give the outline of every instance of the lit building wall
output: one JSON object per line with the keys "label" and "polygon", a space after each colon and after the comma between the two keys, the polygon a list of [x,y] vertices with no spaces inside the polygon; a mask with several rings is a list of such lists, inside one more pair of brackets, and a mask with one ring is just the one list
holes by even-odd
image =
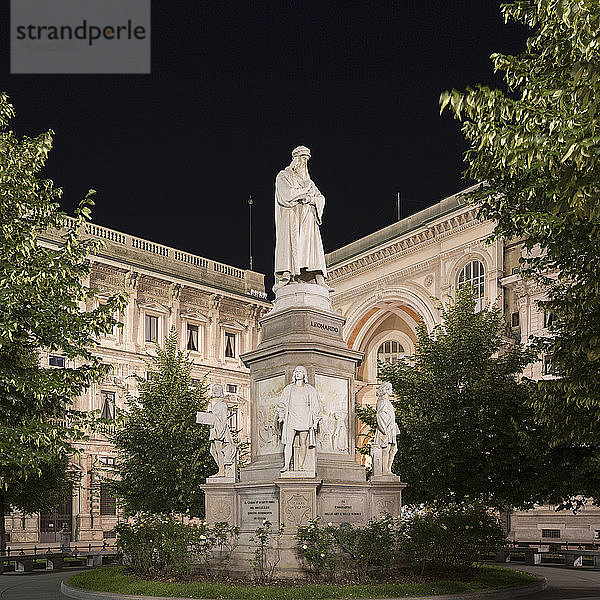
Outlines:
{"label": "lit building wall", "polygon": [[[261,334],[258,319],[270,309],[264,288],[264,274],[240,269],[99,226],[90,224],[86,226],[87,235],[105,240],[105,247],[94,257],[88,284],[97,291],[86,307],[91,309],[117,291],[125,290],[128,295],[127,307],[119,317],[124,326],[101,338],[95,352],[111,367],[111,374],[77,398],[75,408],[87,411],[96,410],[109,419],[114,415],[115,407],[124,408],[126,392],[137,395],[136,382],[130,375],[146,375],[148,358],[155,352],[154,340],[162,343],[170,327],[175,327],[179,335],[180,349],[189,351],[193,364],[193,383],[223,384],[230,409],[230,423],[244,441],[249,440],[249,372],[239,358],[240,354],[254,349],[259,343]],[[23,515],[15,512],[5,518],[12,547],[27,542],[57,542],[59,530],[65,525],[71,530],[74,541],[97,542],[114,537],[112,533],[118,518],[115,502],[102,483],[110,477],[115,454],[114,449],[101,432],[96,432],[90,440],[77,444],[83,451],[73,465],[81,473],[70,504],[51,515]],[[42,359],[49,366],[61,368],[66,360],[58,354],[45,354]],[[59,242],[58,235],[48,233],[40,243],[50,248]]]}
{"label": "lit building wall", "polygon": [[[503,308],[506,319],[506,337],[527,344],[531,335],[547,335],[548,316],[537,307],[537,301],[544,298],[544,291],[537,284],[523,279],[519,272],[519,261],[523,252],[522,243],[498,240],[492,243],[487,241],[493,229],[493,222],[478,220],[476,207],[465,204],[457,194],[409,217],[401,220],[330,253],[326,256],[334,308],[347,317],[344,334],[349,348],[364,352],[365,358],[357,373],[355,393],[358,404],[376,405],[377,358],[394,361],[414,353],[416,338],[415,327],[422,320],[430,331],[439,320],[436,304],[448,297],[454,297],[457,288],[466,283],[471,284],[479,294],[479,307],[494,302]],[[553,507],[540,507],[532,511],[514,511],[511,516],[511,539],[535,541],[560,532],[554,541],[593,542],[600,534],[600,509],[589,505],[577,517],[566,511],[556,512]],[[525,369],[524,375],[535,379],[552,377],[550,366],[543,358]],[[357,422],[358,446],[363,444],[369,434],[368,427]],[[364,462],[365,458],[358,455],[357,460]]]}

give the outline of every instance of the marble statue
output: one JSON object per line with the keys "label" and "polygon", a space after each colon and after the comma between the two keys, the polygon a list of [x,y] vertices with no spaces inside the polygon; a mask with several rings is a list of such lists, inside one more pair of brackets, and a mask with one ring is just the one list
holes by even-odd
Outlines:
{"label": "marble statue", "polygon": [[217,465],[219,470],[215,477],[222,477],[235,478],[235,464],[237,456],[237,447],[233,439],[228,423],[228,406],[224,396],[222,385],[216,384],[212,386],[212,397],[216,399],[210,413],[198,411],[195,422],[210,425],[209,439],[210,441],[210,452]]}
{"label": "marble statue", "polygon": [[376,412],[377,426],[371,448],[371,453],[373,469],[373,476],[392,475],[391,469],[394,458],[397,452],[397,444],[396,437],[400,432],[396,422],[395,409],[391,402],[389,397],[392,393],[392,386],[390,382],[385,382],[379,385],[376,393],[377,397]]}
{"label": "marble statue", "polygon": [[321,225],[325,199],[309,176],[307,164],[311,151],[304,146],[299,146],[292,151],[292,161],[290,165],[278,173],[275,183],[275,222],[276,226],[275,271],[276,284],[273,289],[275,291],[293,281],[313,282],[326,287],[325,279],[327,275],[324,252],[319,227]]}
{"label": "marble statue", "polygon": [[299,441],[298,465],[294,464],[294,471],[304,471],[308,449],[316,447],[316,431],[322,417],[320,404],[317,390],[308,383],[307,369],[300,365],[293,370],[293,382],[285,387],[276,408],[278,421],[282,423],[281,440],[284,445],[284,465],[281,471],[283,473],[290,469],[290,462],[296,437]]}

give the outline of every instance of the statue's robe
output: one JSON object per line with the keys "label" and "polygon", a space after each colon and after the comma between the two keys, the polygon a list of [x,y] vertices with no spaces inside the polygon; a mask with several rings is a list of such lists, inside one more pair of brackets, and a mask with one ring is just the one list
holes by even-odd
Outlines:
{"label": "statue's robe", "polygon": [[303,389],[308,393],[308,413],[301,422],[295,422],[291,414],[291,410],[290,401],[296,384],[289,384],[284,389],[276,408],[278,416],[283,423],[281,435],[281,441],[285,444],[292,443],[295,435],[296,431],[304,431],[308,430],[309,434],[308,439],[308,447],[311,448],[316,445],[316,430],[322,417],[321,408],[317,390],[309,384],[304,384]]}
{"label": "statue's robe", "polygon": [[374,436],[373,442],[373,446],[381,447],[385,447],[389,445],[395,446],[397,444],[396,437],[400,432],[396,420],[394,407],[389,399],[380,397],[377,401],[376,409],[377,429]]}
{"label": "statue's robe", "polygon": [[210,453],[218,465],[218,460],[217,451],[213,441],[221,441],[222,445],[223,461],[224,465],[233,464],[235,460],[237,449],[228,424],[228,404],[223,400],[218,400],[214,405],[212,411],[213,419],[213,424],[210,428],[209,439],[211,443],[210,448]]}
{"label": "statue's robe", "polygon": [[[288,271],[294,276],[300,275],[302,269],[327,275],[324,252],[319,227],[321,223],[325,199],[311,179],[301,180],[290,166],[277,174],[275,186],[275,222],[276,226],[275,273],[280,274]],[[298,203],[298,198],[304,198],[308,196],[314,198],[316,206]]]}

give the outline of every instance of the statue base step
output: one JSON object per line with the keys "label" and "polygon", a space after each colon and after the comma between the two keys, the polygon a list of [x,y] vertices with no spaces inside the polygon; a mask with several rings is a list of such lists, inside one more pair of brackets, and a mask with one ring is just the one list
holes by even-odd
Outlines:
{"label": "statue base step", "polygon": [[328,288],[314,283],[292,282],[276,290],[273,308],[270,315],[292,307],[309,307],[330,312],[332,309]]}
{"label": "statue base step", "polygon": [[343,482],[328,482],[318,477],[297,476],[298,472],[294,472],[294,477],[281,476],[268,483],[240,483],[208,482],[202,487],[206,494],[206,520],[210,525],[225,521],[240,528],[239,544],[233,554],[231,568],[232,572],[248,575],[253,574],[251,561],[257,545],[250,540],[257,528],[262,527],[265,521],[272,523],[274,531],[280,528],[282,532],[279,547],[270,549],[269,553],[278,552],[280,561],[274,573],[279,577],[301,577],[304,573],[298,554],[296,535],[298,527],[307,525],[318,517],[323,525],[332,524],[350,523],[357,527],[364,526],[371,520],[387,515],[399,516],[402,503],[402,490],[407,486],[397,478],[357,483]]}

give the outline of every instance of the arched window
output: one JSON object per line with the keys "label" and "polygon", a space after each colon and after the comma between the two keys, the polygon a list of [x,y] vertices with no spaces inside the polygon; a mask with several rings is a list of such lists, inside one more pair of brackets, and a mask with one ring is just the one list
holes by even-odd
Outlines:
{"label": "arched window", "polygon": [[484,298],[485,286],[484,282],[485,278],[484,269],[482,262],[475,260],[466,264],[461,270],[458,277],[457,286],[460,289],[466,286],[471,286],[474,290],[476,302],[476,311],[480,311],[483,307],[484,303]]}
{"label": "arched window", "polygon": [[381,344],[377,352],[377,360],[383,362],[391,363],[393,364],[399,362],[404,356],[404,348],[398,341],[388,340]]}

